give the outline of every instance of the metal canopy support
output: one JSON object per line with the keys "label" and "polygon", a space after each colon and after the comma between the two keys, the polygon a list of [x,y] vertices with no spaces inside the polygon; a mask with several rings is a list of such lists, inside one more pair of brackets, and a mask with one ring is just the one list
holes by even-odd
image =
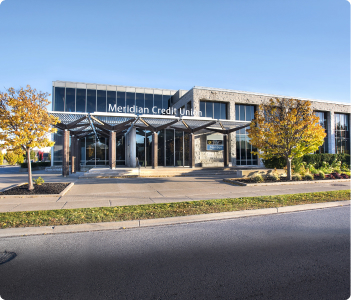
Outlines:
{"label": "metal canopy support", "polygon": [[65,177],[69,176],[69,142],[70,134],[69,130],[64,130],[63,137],[63,156],[62,173],[63,177]]}
{"label": "metal canopy support", "polygon": [[71,139],[71,172],[72,174],[76,173],[76,167],[77,151],[77,147],[76,142],[77,138],[74,136],[72,136]]}
{"label": "metal canopy support", "polygon": [[110,169],[115,169],[116,165],[116,132],[114,131],[110,131],[109,142],[109,163]]}
{"label": "metal canopy support", "polygon": [[224,150],[223,153],[224,167],[229,167],[229,142],[228,135],[226,134],[224,134],[223,137]]}
{"label": "metal canopy support", "polygon": [[191,133],[189,139],[189,167],[194,168],[195,166],[195,137],[193,133]]}
{"label": "metal canopy support", "polygon": [[157,132],[152,132],[152,168],[154,169],[158,167],[158,136]]}

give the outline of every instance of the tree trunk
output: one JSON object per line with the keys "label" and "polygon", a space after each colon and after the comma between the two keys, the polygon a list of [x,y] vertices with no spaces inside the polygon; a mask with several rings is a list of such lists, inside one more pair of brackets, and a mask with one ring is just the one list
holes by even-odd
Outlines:
{"label": "tree trunk", "polygon": [[30,157],[30,149],[27,149],[27,157],[28,173],[28,188],[29,190],[33,190],[34,188],[32,178],[31,162]]}
{"label": "tree trunk", "polygon": [[291,181],[292,179],[291,165],[292,159],[290,158],[286,158],[287,166],[287,179]]}

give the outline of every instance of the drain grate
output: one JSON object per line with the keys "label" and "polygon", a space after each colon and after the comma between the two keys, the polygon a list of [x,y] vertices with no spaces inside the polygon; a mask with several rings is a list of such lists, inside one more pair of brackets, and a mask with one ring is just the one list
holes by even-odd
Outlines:
{"label": "drain grate", "polygon": [[0,252],[0,265],[5,263],[8,262],[13,259],[17,256],[16,253],[12,252],[8,252],[7,251],[3,252]]}

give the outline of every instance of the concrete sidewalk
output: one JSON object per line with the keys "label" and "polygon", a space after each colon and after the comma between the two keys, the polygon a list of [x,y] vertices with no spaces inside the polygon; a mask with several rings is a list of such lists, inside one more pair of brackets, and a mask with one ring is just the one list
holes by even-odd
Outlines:
{"label": "concrete sidewalk", "polygon": [[[255,196],[289,194],[324,191],[343,190],[350,189],[350,182],[341,181],[332,182],[304,183],[293,185],[249,186],[236,186],[223,182],[224,176],[207,174],[203,176],[181,177],[137,178],[93,179],[79,179],[80,173],[64,178],[58,173],[50,173],[39,171],[34,171],[33,178],[40,176],[47,182],[75,182],[74,186],[62,197],[55,196],[41,197],[8,197],[0,196],[0,212],[28,211],[41,210],[79,208],[100,207],[175,202],[197,200],[246,197]],[[0,190],[16,184],[27,182],[27,175],[10,168],[0,168]]]}

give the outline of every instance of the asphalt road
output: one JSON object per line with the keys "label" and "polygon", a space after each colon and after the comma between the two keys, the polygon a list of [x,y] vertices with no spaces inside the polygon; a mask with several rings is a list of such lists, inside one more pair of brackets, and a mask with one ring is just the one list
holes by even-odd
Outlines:
{"label": "asphalt road", "polygon": [[326,209],[238,219],[168,226],[109,231],[8,238],[0,240],[0,253],[5,250],[14,252],[18,255],[13,259],[0,265],[0,295],[4,300],[19,299],[167,299],[316,299],[348,299],[350,294],[350,207],[339,207]]}

